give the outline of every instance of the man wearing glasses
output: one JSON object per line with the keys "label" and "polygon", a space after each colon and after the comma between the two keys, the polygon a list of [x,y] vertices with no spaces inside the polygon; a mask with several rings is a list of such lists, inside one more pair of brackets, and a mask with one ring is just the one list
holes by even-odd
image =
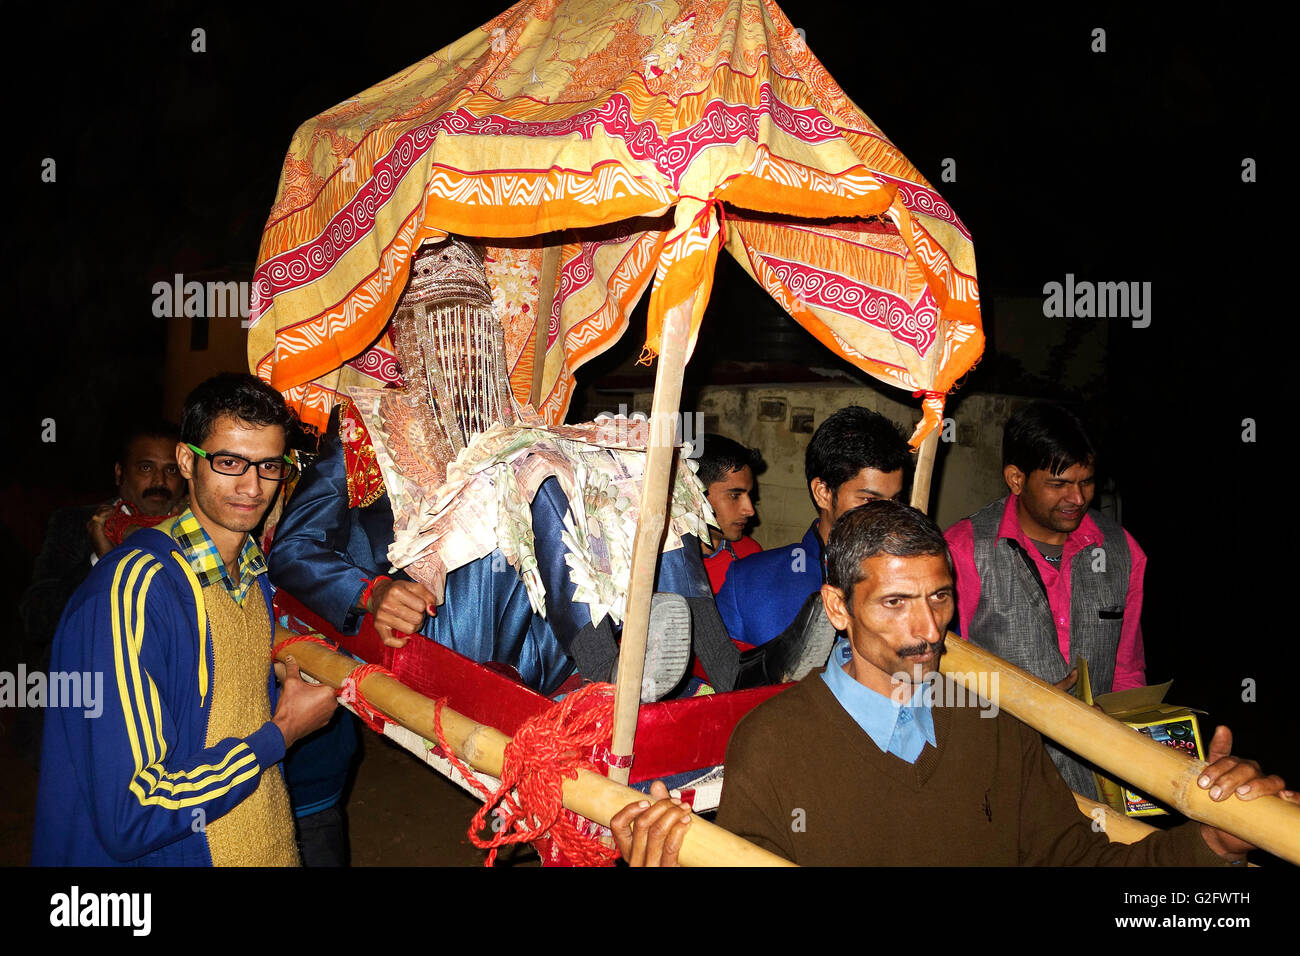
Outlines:
{"label": "man wearing glasses", "polygon": [[103,693],[94,710],[64,703],[47,711],[32,862],[45,865],[297,865],[298,861],[288,795],[278,765],[289,745],[326,724],[337,705],[331,688],[305,683],[291,661],[278,689],[271,659],[273,620],[263,555],[250,534],[295,468],[285,457],[287,433],[295,421],[278,393],[249,375],[222,374],[200,385],[187,399],[176,461],[190,488],[190,509],[154,528],[138,531],[102,559],[72,599],[56,636],[51,669],[57,673],[103,675]]}

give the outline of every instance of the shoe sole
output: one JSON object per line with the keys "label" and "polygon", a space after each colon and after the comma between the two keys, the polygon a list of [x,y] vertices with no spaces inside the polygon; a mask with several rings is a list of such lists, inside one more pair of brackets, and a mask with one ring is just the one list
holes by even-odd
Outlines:
{"label": "shoe sole", "polygon": [[685,597],[677,593],[660,593],[653,594],[645,663],[643,672],[641,702],[648,703],[661,699],[680,684],[685,675],[691,659],[691,617],[689,605]]}
{"label": "shoe sole", "polygon": [[800,680],[815,669],[825,664],[835,641],[836,631],[826,615],[824,606],[821,601],[817,601],[805,630],[808,636],[797,658],[787,666],[786,673],[782,675],[782,682],[796,681]]}

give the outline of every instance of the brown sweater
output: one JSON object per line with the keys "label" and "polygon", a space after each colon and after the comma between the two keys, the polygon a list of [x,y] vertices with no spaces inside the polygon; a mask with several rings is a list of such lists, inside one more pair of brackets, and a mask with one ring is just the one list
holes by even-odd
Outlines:
{"label": "brown sweater", "polygon": [[1109,842],[1079,810],[1043,747],[1040,735],[1005,712],[988,719],[975,707],[934,707],[936,747],[927,744],[915,765],[880,750],[836,700],[818,670],[787,691],[763,703],[740,722],[729,743],[718,825],[802,865],[1205,865],[1223,863],[1204,842],[1195,823],[1157,834],[1131,846]]}
{"label": "brown sweater", "polygon": [[[247,737],[272,718],[266,683],[271,669],[270,623],[259,583],[254,584],[240,607],[220,583],[205,587],[203,595],[211,627],[215,665],[211,683],[212,701],[207,730],[208,748],[225,739]],[[299,857],[295,841],[292,811],[281,769],[273,766],[262,770],[255,765],[249,773],[261,771],[261,778],[256,790],[223,816],[206,822],[206,833],[213,866],[299,866]]]}

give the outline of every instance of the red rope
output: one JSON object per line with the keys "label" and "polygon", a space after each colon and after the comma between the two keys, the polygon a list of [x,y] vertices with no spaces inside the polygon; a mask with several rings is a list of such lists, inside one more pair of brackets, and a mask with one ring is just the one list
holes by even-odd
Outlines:
{"label": "red rope", "polygon": [[718,225],[721,243],[725,246],[726,236],[726,215],[724,201],[715,195],[705,198],[683,194],[678,198],[685,199],[694,199],[704,204],[704,209],[696,216],[700,221],[700,235],[706,238],[712,211],[716,208],[718,215]]}
{"label": "red rope", "polygon": [[460,760],[455,751],[446,741],[441,722],[441,713],[447,702],[447,698],[440,698],[435,701],[435,712],[434,716],[436,737],[439,745],[451,763],[474,788],[486,799],[490,799],[493,794],[477,778],[469,767]]}
{"label": "red rope", "polygon": [[[581,831],[571,814],[563,813],[562,788],[565,779],[576,779],[579,768],[601,773],[587,755],[593,747],[608,747],[612,733],[613,713],[613,685],[605,683],[587,685],[523,724],[506,747],[500,786],[491,794],[459,759],[444,738],[440,712],[447,701],[439,699],[435,708],[435,728],[440,746],[452,763],[486,799],[472,821],[467,834],[474,846],[489,850],[486,865],[493,866],[499,847],[548,838],[561,853],[578,866],[610,866],[618,857],[617,851]],[[489,827],[489,816],[494,817],[492,838],[484,841],[478,834]]]}
{"label": "red rope", "polygon": [[[549,839],[561,855],[577,866],[608,866],[618,858],[618,852],[582,831],[580,818],[563,810],[562,787],[565,779],[576,779],[580,768],[603,774],[587,755],[594,751],[608,755],[613,723],[613,685],[592,683],[566,696],[564,700],[523,723],[505,749],[501,784],[494,793],[482,784],[447,742],[440,718],[447,699],[435,701],[435,731],[439,745],[452,764],[486,800],[471,822],[468,834],[475,846],[489,850],[486,865],[493,866],[500,846]],[[342,702],[351,704],[370,728],[382,734],[384,724],[395,722],[371,705],[359,688],[362,681],[375,672],[395,676],[378,664],[363,664],[349,673],[336,693]],[[279,651],[300,641],[334,648],[313,634],[290,636],[276,646]],[[489,826],[488,815],[494,816],[492,839],[484,841],[477,835]]]}
{"label": "red rope", "polygon": [[[340,701],[352,706],[360,719],[373,730],[382,734],[385,723],[397,723],[370,704],[360,688],[361,681],[373,674],[380,673],[395,677],[391,671],[377,664],[366,663],[359,666],[350,672],[340,685],[336,694]],[[296,643],[305,642],[316,644],[331,650],[338,650],[335,646],[314,634],[299,634],[281,641],[276,646],[277,653]]]}
{"label": "red rope", "polygon": [[377,575],[374,579],[362,579],[366,585],[361,596],[361,606],[367,613],[371,613],[369,605],[374,590],[377,584],[392,580],[388,576],[382,575]]}
{"label": "red rope", "polygon": [[706,201],[704,218],[701,224],[701,237],[707,237],[707,229],[711,211],[716,208],[718,216],[718,227],[721,244],[725,245],[726,226],[726,217],[724,202],[716,197],[711,197]]}
{"label": "red rope", "polygon": [[276,644],[276,651],[279,652],[296,643],[305,642],[316,644],[324,647],[332,651],[336,651],[337,647],[323,639],[319,635],[312,633],[307,633],[303,634],[299,634],[281,641]]}
{"label": "red rope", "polygon": [[391,671],[378,664],[366,663],[352,670],[340,685],[337,696],[341,702],[352,705],[360,719],[371,729],[382,735],[385,723],[397,723],[370,704],[360,687],[362,681],[373,674],[382,674],[396,678]]}

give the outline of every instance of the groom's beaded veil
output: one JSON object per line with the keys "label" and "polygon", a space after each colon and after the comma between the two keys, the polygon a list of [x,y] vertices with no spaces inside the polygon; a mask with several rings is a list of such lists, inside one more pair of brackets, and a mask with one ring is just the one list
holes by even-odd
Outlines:
{"label": "groom's beaded veil", "polygon": [[394,345],[402,369],[413,416],[420,422],[431,460],[428,464],[438,477],[445,477],[446,465],[478,435],[497,423],[515,425],[517,418],[509,385],[501,326],[495,315],[483,263],[484,249],[451,237],[432,247],[425,246],[412,264],[410,282],[398,305],[392,321]]}

